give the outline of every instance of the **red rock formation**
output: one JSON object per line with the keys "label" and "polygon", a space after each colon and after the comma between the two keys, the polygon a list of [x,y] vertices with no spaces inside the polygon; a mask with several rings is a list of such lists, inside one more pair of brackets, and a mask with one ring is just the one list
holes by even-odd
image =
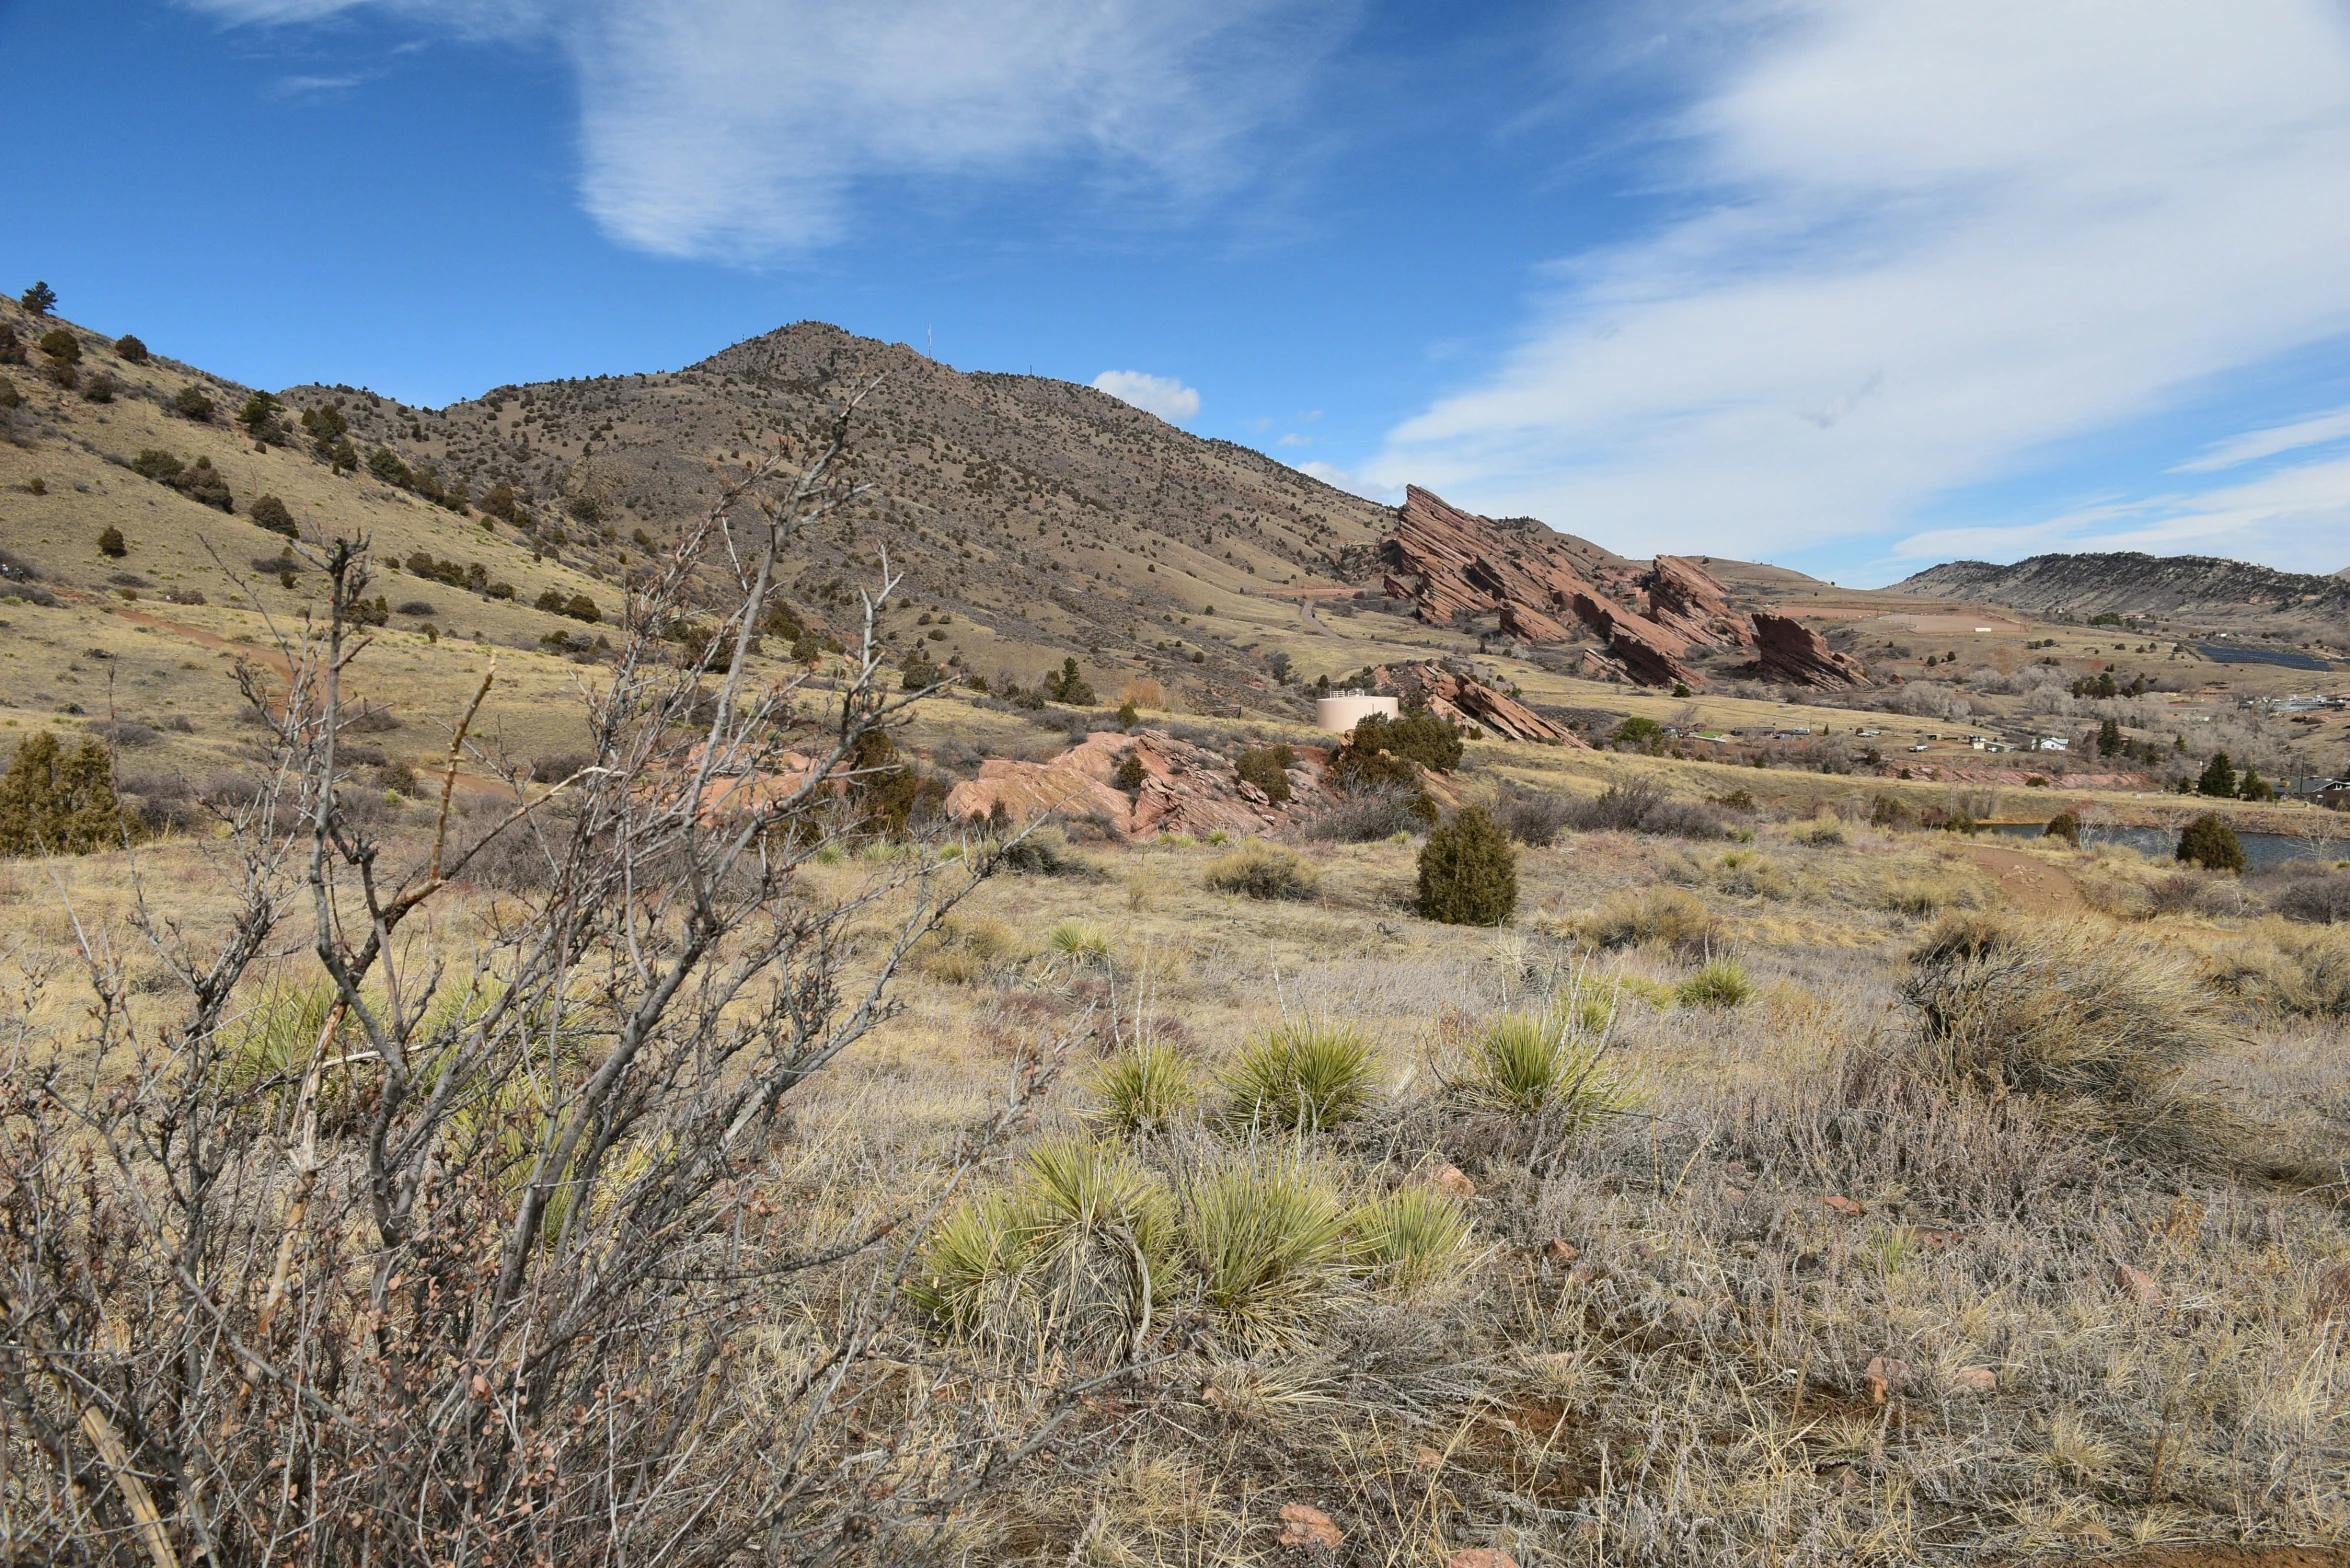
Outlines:
{"label": "red rock formation", "polygon": [[[1302,747],[1289,773],[1292,799],[1287,807],[1274,807],[1258,789],[1238,779],[1229,760],[1158,730],[1144,730],[1132,735],[1103,731],[1042,764],[993,758],[982,763],[977,778],[959,783],[947,794],[946,814],[957,820],[984,819],[999,801],[1016,822],[1050,811],[1080,817],[1093,813],[1127,836],[1158,831],[1203,834],[1219,829],[1252,834],[1280,824],[1288,812],[1325,803],[1332,797],[1321,780],[1327,754]],[[1145,779],[1131,798],[1112,781],[1129,753],[1141,760]]]}
{"label": "red rock formation", "polygon": [[1424,489],[1409,486],[1394,535],[1380,546],[1386,594],[1415,601],[1421,620],[1444,625],[1460,613],[1497,615],[1503,632],[1526,643],[1553,644],[1573,640],[1570,615],[1606,646],[1603,654],[1585,652],[1585,673],[1647,685],[1703,687],[1705,680],[1688,660],[1692,650],[1755,645],[1766,677],[1812,687],[1835,688],[1869,684],[1864,670],[1792,619],[1763,612],[1750,616],[1733,609],[1724,586],[1689,557],[1659,555],[1645,580],[1647,615],[1632,607],[1634,582],[1621,563],[1588,545],[1579,546],[1532,521],[1500,522],[1456,509]]}
{"label": "red rock formation", "polygon": [[1704,679],[1682,661],[1689,647],[1681,637],[1646,618],[1587,592],[1575,595],[1572,607],[1584,624],[1607,644],[1609,654],[1643,685],[1667,685],[1683,683],[1696,688]]}
{"label": "red rock formation", "polygon": [[1410,699],[1458,727],[1485,730],[1511,740],[1547,742],[1581,748],[1587,745],[1579,737],[1501,692],[1455,676],[1433,663],[1376,669],[1372,676],[1379,687]]}
{"label": "red rock formation", "polygon": [[1397,533],[1381,546],[1388,594],[1414,599],[1421,619],[1443,625],[1461,610],[1476,614],[1500,612],[1526,630],[1512,633],[1540,641],[1564,640],[1568,632],[1554,614],[1567,606],[1573,593],[1596,591],[1577,570],[1565,545],[1546,529],[1508,527],[1459,510],[1419,487],[1407,487],[1407,498],[1398,515]]}
{"label": "red rock formation", "polygon": [[1755,611],[1751,617],[1763,677],[1816,688],[1866,687],[1871,683],[1860,663],[1829,648],[1818,634],[1795,619],[1767,611]]}
{"label": "red rock formation", "polygon": [[1751,622],[1731,608],[1725,588],[1695,562],[1685,557],[1657,555],[1647,589],[1651,619],[1696,647],[1743,645],[1753,640]]}

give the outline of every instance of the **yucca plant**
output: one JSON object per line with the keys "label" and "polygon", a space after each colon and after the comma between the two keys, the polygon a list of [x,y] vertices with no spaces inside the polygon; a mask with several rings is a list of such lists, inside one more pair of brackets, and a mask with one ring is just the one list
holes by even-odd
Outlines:
{"label": "yucca plant", "polygon": [[1355,1265],[1379,1286],[1407,1293],[1443,1277],[1465,1259],[1472,1227],[1454,1197],[1429,1186],[1407,1186],[1357,1209],[1349,1221]]}
{"label": "yucca plant", "polygon": [[1245,1347],[1258,1350],[1290,1347],[1302,1341],[1314,1312],[1324,1303],[1346,1261],[1347,1220],[1336,1193],[1305,1170],[1283,1161],[1259,1157],[1213,1171],[1196,1180],[1185,1192],[1185,1241],[1198,1277],[1202,1305],[1214,1327]]}
{"label": "yucca plant", "polygon": [[1082,1137],[1041,1142],[1026,1152],[1013,1186],[962,1205],[937,1226],[908,1293],[939,1327],[955,1336],[1007,1342],[1013,1324],[1034,1324],[1049,1342],[1110,1360],[1125,1355],[1145,1336],[1166,1298],[1173,1232],[1166,1196],[1148,1173],[1115,1149]]}
{"label": "yucca plant", "polygon": [[1059,922],[1051,929],[1048,939],[1054,951],[1070,960],[1072,964],[1085,963],[1107,963],[1110,955],[1109,937],[1099,927],[1089,922],[1071,919]]}
{"label": "yucca plant", "polygon": [[1358,1115],[1369,1102],[1376,1086],[1379,1065],[1376,1047],[1362,1032],[1349,1024],[1284,1024],[1244,1049],[1226,1072],[1225,1085],[1232,1098],[1231,1116],[1236,1123],[1292,1131],[1314,1131],[1342,1124]]}
{"label": "yucca plant", "polygon": [[1624,1113],[1634,1102],[1627,1088],[1606,1067],[1605,1026],[1590,1028],[1591,1011],[1554,1009],[1540,1013],[1516,1013],[1494,1020],[1470,1042],[1462,1070],[1451,1087],[1466,1102],[1521,1117],[1545,1115],[1563,1124],[1562,1130],[1576,1130]]}
{"label": "yucca plant", "polygon": [[1734,1008],[1749,1000],[1753,993],[1753,987],[1742,965],[1732,958],[1714,958],[1682,981],[1677,989],[1678,1000],[1683,1007]]}
{"label": "yucca plant", "polygon": [[1189,1059],[1167,1044],[1143,1042],[1103,1062],[1094,1074],[1093,1089],[1101,1103],[1096,1119],[1127,1137],[1161,1130],[1198,1099],[1198,1087]]}

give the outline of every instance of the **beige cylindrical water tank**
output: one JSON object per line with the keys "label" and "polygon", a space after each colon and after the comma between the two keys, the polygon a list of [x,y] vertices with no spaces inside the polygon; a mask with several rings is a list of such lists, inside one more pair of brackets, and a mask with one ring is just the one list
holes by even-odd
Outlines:
{"label": "beige cylindrical water tank", "polygon": [[1340,733],[1350,732],[1361,719],[1376,714],[1391,718],[1399,717],[1400,701],[1394,696],[1338,695],[1316,699],[1315,707],[1317,727],[1327,732]]}

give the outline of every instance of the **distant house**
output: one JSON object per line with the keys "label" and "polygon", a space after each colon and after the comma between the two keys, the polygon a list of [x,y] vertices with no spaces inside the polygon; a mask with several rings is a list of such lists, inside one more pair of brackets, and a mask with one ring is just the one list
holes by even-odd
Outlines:
{"label": "distant house", "polygon": [[2032,744],[2032,749],[2047,752],[2069,752],[2069,739],[2064,737],[2039,737]]}

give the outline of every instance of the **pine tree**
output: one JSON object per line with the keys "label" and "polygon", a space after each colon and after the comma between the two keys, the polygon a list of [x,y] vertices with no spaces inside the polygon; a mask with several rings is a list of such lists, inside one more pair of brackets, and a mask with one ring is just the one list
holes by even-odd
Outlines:
{"label": "pine tree", "polygon": [[69,757],[53,733],[44,730],[24,740],[5,775],[0,777],[0,854],[85,853],[119,843],[123,829],[107,751],[94,739],[85,738]]}
{"label": "pine tree", "polygon": [[127,553],[127,546],[124,536],[118,528],[109,525],[100,534],[98,540],[98,548],[101,554],[111,559],[122,559]]}
{"label": "pine tree", "polygon": [[1418,858],[1417,912],[1424,918],[1457,925],[1496,926],[1510,919],[1517,896],[1516,855],[1505,830],[1482,807],[1464,808],[1452,822],[1434,829]]}
{"label": "pine tree", "polygon": [[2213,754],[2197,781],[2196,792],[2208,797],[2221,798],[2233,798],[2237,792],[2237,777],[2231,760],[2227,752],[2221,751]]}
{"label": "pine tree", "polygon": [[2191,863],[2213,871],[2243,871],[2246,858],[2239,839],[2232,829],[2215,814],[2208,813],[2196,819],[2182,832],[2174,857],[2181,863]]}
{"label": "pine tree", "polygon": [[44,281],[37,281],[20,296],[20,303],[27,312],[36,317],[46,316],[53,308],[57,299],[55,291]]}
{"label": "pine tree", "polygon": [[2109,717],[2103,720],[2100,726],[2097,744],[2098,753],[2102,756],[2113,756],[2123,753],[2126,743],[2117,720]]}

